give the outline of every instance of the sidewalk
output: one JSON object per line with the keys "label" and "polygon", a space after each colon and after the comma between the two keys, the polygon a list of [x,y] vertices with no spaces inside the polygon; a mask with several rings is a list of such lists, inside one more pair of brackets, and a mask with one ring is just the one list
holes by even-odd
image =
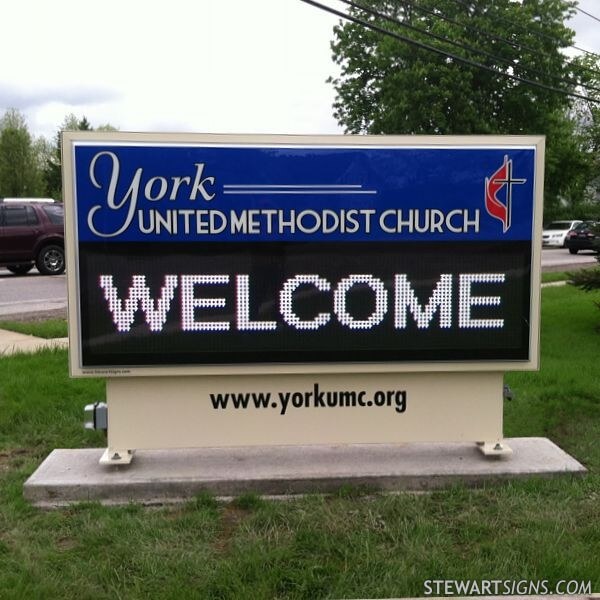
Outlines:
{"label": "sidewalk", "polygon": [[33,336],[0,329],[0,357],[17,353],[32,353],[42,349],[51,348],[64,348],[68,347],[68,338],[48,339],[39,338]]}

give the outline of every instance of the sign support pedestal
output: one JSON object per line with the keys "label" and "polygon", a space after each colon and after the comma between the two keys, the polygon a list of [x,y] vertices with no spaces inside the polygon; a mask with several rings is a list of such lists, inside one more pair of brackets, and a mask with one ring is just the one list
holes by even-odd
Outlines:
{"label": "sign support pedestal", "polygon": [[425,375],[418,373],[385,373],[273,375],[268,378],[257,376],[231,376],[225,381],[218,376],[112,378],[107,380],[108,430],[108,447],[100,462],[105,465],[128,465],[133,458],[133,449],[204,447],[367,444],[444,441],[481,443],[480,448],[485,456],[507,456],[512,452],[503,441],[503,372],[460,373],[435,372]]}

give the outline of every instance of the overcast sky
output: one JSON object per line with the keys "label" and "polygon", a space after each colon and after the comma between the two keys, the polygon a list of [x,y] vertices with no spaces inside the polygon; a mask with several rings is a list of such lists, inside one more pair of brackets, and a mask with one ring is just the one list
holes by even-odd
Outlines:
{"label": "overcast sky", "polygon": [[[12,106],[25,114],[31,133],[52,138],[67,114],[85,115],[94,127],[108,122],[124,131],[172,131],[258,133],[342,133],[332,116],[333,90],[324,80],[335,72],[329,45],[337,18],[296,0],[108,0],[93,3],[80,0],[17,0],[3,3],[2,12],[3,29],[0,38],[0,114]],[[600,23],[580,13],[570,24],[577,31],[577,45],[600,54]],[[580,0],[580,8],[600,17],[600,0]],[[333,7],[343,7],[337,0],[321,0]]]}

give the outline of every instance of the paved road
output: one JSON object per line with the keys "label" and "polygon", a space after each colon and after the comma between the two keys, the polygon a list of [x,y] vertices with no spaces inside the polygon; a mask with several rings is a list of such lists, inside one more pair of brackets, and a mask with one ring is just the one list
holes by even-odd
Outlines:
{"label": "paved road", "polygon": [[592,266],[598,264],[596,260],[596,253],[589,251],[582,251],[576,255],[571,255],[567,249],[542,249],[542,271],[562,271],[575,270],[578,268]]}
{"label": "paved road", "polygon": [[[15,276],[9,272],[0,268],[0,318],[5,318],[26,313],[38,313],[46,311],[66,311],[66,276],[42,276],[35,269],[25,276]],[[565,249],[543,249],[542,254],[542,267],[544,271],[564,271],[597,264],[595,254],[586,251],[573,256]]]}
{"label": "paved road", "polygon": [[43,276],[35,269],[25,276],[16,276],[4,269],[0,269],[0,318],[5,318],[24,313],[38,313],[46,311],[65,311],[67,304],[66,275],[54,276]]}

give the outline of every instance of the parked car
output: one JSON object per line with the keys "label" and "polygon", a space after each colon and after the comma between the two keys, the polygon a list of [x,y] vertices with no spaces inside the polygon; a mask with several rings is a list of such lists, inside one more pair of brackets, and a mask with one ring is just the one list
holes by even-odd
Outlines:
{"label": "parked car", "polygon": [[4,266],[13,273],[18,275],[27,274],[35,265],[42,275],[59,275],[65,271],[64,232],[64,212],[62,203],[49,203],[46,199],[39,201],[32,199],[21,200],[11,199],[7,202],[0,198],[0,266]]}
{"label": "parked car", "polygon": [[600,223],[592,221],[584,221],[578,225],[568,233],[565,244],[571,254],[576,254],[580,250],[591,250],[600,251]]}
{"label": "parked car", "polygon": [[24,202],[51,203],[55,203],[55,200],[51,198],[46,198],[40,197],[32,198],[20,197],[22,198],[10,197],[0,198],[0,201],[7,203],[14,203],[12,202],[20,203]]}
{"label": "parked car", "polygon": [[579,220],[562,220],[552,222],[545,227],[544,228],[542,234],[542,240],[543,246],[564,247],[567,235],[567,234],[583,221]]}

